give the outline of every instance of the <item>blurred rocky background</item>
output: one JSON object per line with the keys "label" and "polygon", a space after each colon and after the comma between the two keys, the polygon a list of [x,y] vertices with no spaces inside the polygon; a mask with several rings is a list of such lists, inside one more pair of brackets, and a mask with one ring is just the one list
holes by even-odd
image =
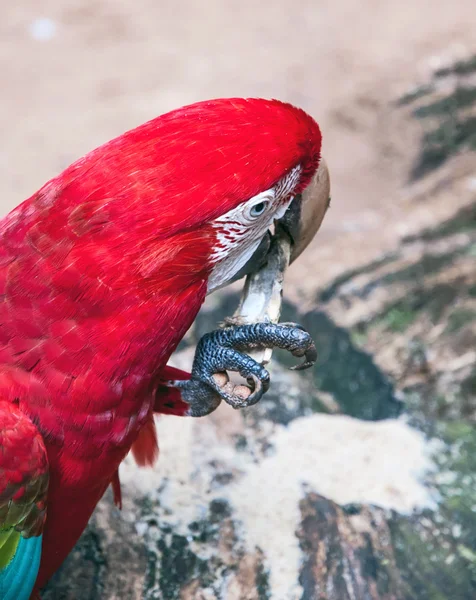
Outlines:
{"label": "blurred rocky background", "polygon": [[[288,355],[274,353],[271,390],[258,406],[239,412],[225,406],[201,421],[164,417],[158,422],[162,455],[155,469],[138,469],[129,459],[122,470],[124,509],[117,511],[108,492],[74,551],[44,592],[44,600],[472,600],[476,595],[476,13],[473,0],[393,2],[361,0],[281,2],[161,0],[27,0],[3,5],[0,23],[0,137],[0,186],[3,214],[86,151],[166,110],[204,98],[230,95],[276,97],[301,105],[320,121],[332,182],[332,206],[313,245],[287,273],[285,319],[301,322],[315,337],[320,357],[312,372],[292,373]],[[197,339],[235,309],[240,285],[211,297],[174,358],[175,365],[189,369]]]}

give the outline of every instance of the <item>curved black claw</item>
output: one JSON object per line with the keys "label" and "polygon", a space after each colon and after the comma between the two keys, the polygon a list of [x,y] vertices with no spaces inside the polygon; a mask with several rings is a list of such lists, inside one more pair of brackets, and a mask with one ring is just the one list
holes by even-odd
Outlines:
{"label": "curved black claw", "polygon": [[[271,323],[260,323],[249,325],[237,325],[214,331],[203,336],[197,346],[190,381],[173,382],[181,391],[183,400],[191,405],[189,414],[193,416],[203,416],[215,410],[222,399],[235,408],[251,406],[260,400],[269,387],[270,379],[268,371],[259,363],[243,352],[259,348],[279,348],[287,350],[297,357],[305,357],[304,362],[292,368],[299,370],[312,366],[317,358],[317,351],[310,335],[299,325],[292,323],[275,324]],[[247,380],[250,386],[234,385],[228,380],[227,371],[235,371]]]}

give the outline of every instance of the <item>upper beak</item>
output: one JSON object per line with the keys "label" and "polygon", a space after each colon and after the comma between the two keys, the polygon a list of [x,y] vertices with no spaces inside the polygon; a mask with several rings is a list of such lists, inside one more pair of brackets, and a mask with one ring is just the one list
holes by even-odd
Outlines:
{"label": "upper beak", "polygon": [[313,239],[321,225],[330,203],[330,178],[328,168],[323,158],[316,173],[310,183],[302,193],[294,198],[284,216],[277,223],[287,232],[291,239],[291,248],[290,263],[297,259]]}

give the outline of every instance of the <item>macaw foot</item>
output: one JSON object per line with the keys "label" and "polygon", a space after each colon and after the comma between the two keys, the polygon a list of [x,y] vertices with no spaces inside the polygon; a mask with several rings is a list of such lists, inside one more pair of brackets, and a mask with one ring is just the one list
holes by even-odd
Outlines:
{"label": "macaw foot", "polygon": [[[304,357],[304,361],[291,368],[297,370],[305,369],[313,365],[317,357],[317,353],[314,343],[309,334],[300,326],[294,323],[259,323],[227,327],[204,335],[197,345],[190,381],[177,380],[169,383],[179,389],[183,400],[190,405],[188,412],[190,416],[204,416],[216,409],[222,400],[236,408],[247,407],[257,403],[270,386],[270,373],[259,363],[244,352],[258,348],[279,348],[289,351],[293,356]],[[247,382],[249,386],[234,384],[229,380],[227,371],[237,371]]]}

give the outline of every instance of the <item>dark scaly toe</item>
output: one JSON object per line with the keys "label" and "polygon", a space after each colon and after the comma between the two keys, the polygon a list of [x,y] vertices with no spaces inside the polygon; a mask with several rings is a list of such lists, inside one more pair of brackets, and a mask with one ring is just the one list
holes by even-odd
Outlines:
{"label": "dark scaly toe", "polygon": [[317,349],[309,333],[301,325],[291,322],[279,323],[281,325],[302,333],[296,335],[297,348],[293,350],[290,350],[293,356],[305,358],[304,362],[289,368],[291,370],[295,370],[297,371],[304,370],[313,366],[317,359]]}
{"label": "dark scaly toe", "polygon": [[240,351],[249,351],[259,347],[272,348],[279,348],[289,351],[293,356],[305,358],[304,362],[292,368],[294,370],[302,370],[311,367],[317,359],[317,350],[309,333],[300,325],[293,323],[257,323],[257,324],[237,326],[223,329],[220,340],[221,344],[231,346]]}
{"label": "dark scaly toe", "polygon": [[[222,399],[236,409],[251,406],[259,401],[269,388],[270,378],[268,371],[258,362],[245,353],[257,348],[280,348],[288,351],[296,357],[304,357],[304,362],[294,367],[293,370],[302,370],[313,365],[317,357],[316,348],[308,332],[299,325],[292,323],[275,324],[271,323],[252,324],[231,326],[205,334],[199,341],[196,351],[190,380],[186,381],[173,382],[181,391],[182,399],[190,405],[189,415],[194,416],[204,416],[216,409]],[[229,371],[237,372],[248,382],[249,386],[237,385],[230,382],[227,373]]]}
{"label": "dark scaly toe", "polygon": [[189,380],[179,380],[171,381],[170,385],[178,388],[181,394],[182,400],[191,406],[188,411],[188,416],[199,417],[206,416],[212,412],[218,407],[222,400],[221,395],[213,388],[205,382],[193,378]]}
{"label": "dark scaly toe", "polygon": [[[224,330],[218,330],[204,335],[197,346],[192,373],[192,377],[200,380],[206,383],[218,393],[222,399],[235,408],[239,408],[255,404],[268,389],[270,380],[268,371],[259,363],[247,355],[238,351],[226,342],[228,336],[224,335]],[[250,393],[245,399],[242,394],[236,394],[233,385],[221,385],[213,375],[228,371],[238,372],[245,379],[253,380],[253,387]],[[242,391],[242,386],[238,386],[236,391]]]}

